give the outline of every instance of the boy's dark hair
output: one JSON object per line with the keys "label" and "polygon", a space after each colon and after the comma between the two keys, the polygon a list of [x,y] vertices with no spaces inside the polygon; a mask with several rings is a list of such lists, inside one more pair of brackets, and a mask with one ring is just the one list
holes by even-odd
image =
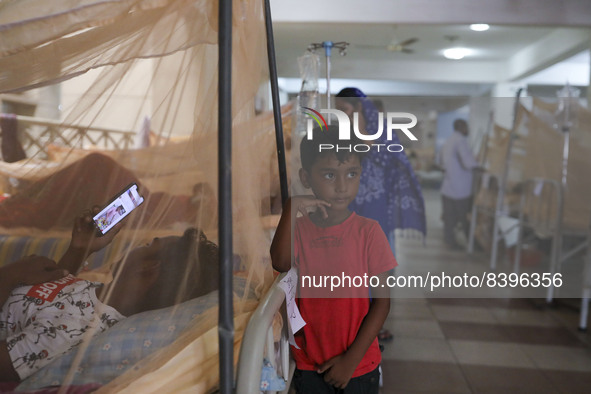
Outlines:
{"label": "boy's dark hair", "polygon": [[[347,161],[351,155],[357,156],[361,164],[366,152],[359,152],[354,149],[355,146],[364,143],[351,130],[351,139],[344,141],[339,140],[339,127],[336,125],[330,125],[326,128],[317,127],[312,130],[312,139],[308,139],[307,134],[302,140],[300,146],[300,156],[302,168],[308,172],[319,157],[328,154],[335,154],[340,163]],[[320,150],[321,144],[333,145],[333,149]],[[337,151],[337,145],[339,148]]]}

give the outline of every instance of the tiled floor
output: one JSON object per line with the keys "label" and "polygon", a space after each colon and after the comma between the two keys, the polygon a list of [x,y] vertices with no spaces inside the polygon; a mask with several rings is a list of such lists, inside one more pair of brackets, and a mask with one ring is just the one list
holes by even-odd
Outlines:
{"label": "tiled floor", "polygon": [[[544,299],[514,298],[452,298],[398,297],[395,294],[386,326],[394,335],[394,341],[386,344],[383,354],[383,383],[382,394],[399,393],[591,393],[591,334],[577,331],[579,314],[575,302],[561,301],[549,306]],[[427,267],[431,270],[447,270],[475,272],[488,266],[487,255],[480,253],[469,256],[465,252],[445,250],[441,242],[442,228],[439,211],[440,205],[438,191],[425,190],[428,215],[428,237],[424,245],[414,241],[398,240],[396,254],[401,266],[398,273],[409,267]]]}

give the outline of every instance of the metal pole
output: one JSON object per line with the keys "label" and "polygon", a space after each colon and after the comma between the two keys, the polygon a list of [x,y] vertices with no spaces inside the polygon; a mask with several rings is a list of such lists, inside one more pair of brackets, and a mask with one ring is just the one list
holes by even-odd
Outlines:
{"label": "metal pole", "polygon": [[232,85],[231,81],[232,61],[232,0],[220,0],[219,8],[218,56],[219,60],[218,87],[218,189],[219,234],[220,256],[218,334],[219,342],[219,360],[220,394],[232,394],[234,385],[233,366],[233,349],[234,335],[232,290],[232,258],[233,252],[232,241],[232,219],[231,158],[232,106]]}
{"label": "metal pole", "polygon": [[[333,41],[326,41],[322,43],[325,49],[326,65],[326,70],[327,92],[327,101],[326,108],[329,109],[331,108],[331,94],[330,83],[331,61],[331,53],[333,45]],[[329,115],[328,120],[328,124],[331,125],[331,118]]]}
{"label": "metal pole", "polygon": [[[564,135],[563,142],[563,151],[561,175],[561,181],[558,192],[558,207],[556,225],[552,248],[551,265],[551,274],[553,278],[556,272],[561,272],[562,254],[562,235],[564,211],[564,203],[567,186],[568,163],[569,155],[570,129],[571,128],[570,119],[571,92],[567,86],[567,95],[564,104],[564,120],[561,129]],[[549,303],[554,299],[554,286],[548,286],[546,301]]]}
{"label": "metal pole", "polygon": [[[472,187],[472,206],[470,220],[470,228],[468,238],[467,253],[471,254],[474,252],[475,234],[477,221],[478,209],[476,203],[477,194],[481,187],[482,189],[483,176],[484,172],[480,172],[478,176],[474,179]],[[494,132],[493,122],[494,124],[493,113],[491,110],[486,132],[483,139],[484,148],[482,157],[480,159],[480,164],[483,169],[486,165],[486,163],[488,148],[489,135]]]}
{"label": "metal pole", "polygon": [[517,117],[518,113],[520,96],[523,89],[519,88],[516,94],[514,109],[512,130],[508,144],[506,154],[505,166],[502,178],[499,185],[499,189],[494,217],[493,236],[490,265],[491,270],[496,270],[497,250],[497,245],[500,240],[499,233],[499,225],[498,220],[503,214],[503,210],[505,190],[507,183],[511,159],[512,147],[514,141],[517,137]]}
{"label": "metal pole", "polygon": [[[320,48],[324,48],[325,52],[326,64],[327,98],[326,108],[331,110],[331,92],[330,83],[331,75],[330,77],[331,69],[331,57],[332,49],[335,48],[340,50],[340,54],[344,56],[346,52],[346,49],[349,44],[348,42],[339,42],[325,41],[321,43],[313,43],[309,45],[308,50],[310,51],[314,51]],[[328,125],[332,124],[330,115],[328,118]]]}
{"label": "metal pole", "polygon": [[[570,134],[570,125],[567,124],[564,130],[563,151],[562,170],[562,174],[559,192],[557,219],[557,226],[556,231],[558,235],[557,246],[553,257],[554,261],[553,273],[561,271],[562,255],[562,237],[564,213],[564,207],[565,197],[567,190],[567,180],[569,156]],[[567,102],[566,107],[566,112],[567,122],[570,115],[568,108],[569,104]]]}
{"label": "metal pole", "polygon": [[265,14],[265,20],[267,39],[268,62],[269,64],[271,91],[274,119],[277,151],[280,182],[280,186],[282,206],[288,198],[288,188],[284,139],[281,114],[277,76],[277,72],[272,22],[270,4],[269,0],[264,0]]}

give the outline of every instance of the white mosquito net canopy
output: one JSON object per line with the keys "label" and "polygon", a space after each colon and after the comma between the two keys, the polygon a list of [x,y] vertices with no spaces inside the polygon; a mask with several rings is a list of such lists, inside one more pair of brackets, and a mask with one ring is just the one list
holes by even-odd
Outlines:
{"label": "white mosquito net canopy", "polygon": [[[0,97],[2,101],[2,158],[0,165],[0,187],[5,197],[0,203],[1,266],[33,253],[57,260],[68,246],[75,215],[95,205],[104,206],[120,189],[135,181],[146,201],[126,219],[124,227],[108,247],[90,257],[78,276],[103,283],[115,283],[133,247],[150,242],[154,237],[182,236],[189,227],[197,229],[191,248],[193,258],[183,266],[184,273],[168,284],[175,292],[174,307],[147,312],[147,317],[123,328],[137,337],[146,320],[170,322],[163,330],[178,333],[152,351],[119,359],[99,360],[93,357],[102,351],[126,347],[105,334],[121,325],[125,319],[101,334],[85,334],[81,343],[56,370],[56,361],[38,370],[22,383],[21,389],[33,389],[49,385],[72,385],[95,384],[102,391],[176,391],[189,388],[204,392],[215,388],[218,380],[217,341],[217,294],[209,292],[199,304],[203,310],[184,312],[183,305],[193,302],[186,289],[216,282],[217,260],[193,250],[217,245],[217,217],[218,3],[212,0],[5,0],[0,2]],[[273,277],[268,257],[271,230],[276,220],[270,209],[279,197],[273,115],[256,108],[256,95],[268,81],[265,28],[261,1],[233,1],[232,125],[233,249],[235,296],[236,353],[246,321]],[[155,339],[145,337],[136,348],[153,346]],[[169,262],[161,261],[161,271],[169,271]],[[117,370],[94,378],[103,370]],[[189,316],[183,326],[181,313]]]}

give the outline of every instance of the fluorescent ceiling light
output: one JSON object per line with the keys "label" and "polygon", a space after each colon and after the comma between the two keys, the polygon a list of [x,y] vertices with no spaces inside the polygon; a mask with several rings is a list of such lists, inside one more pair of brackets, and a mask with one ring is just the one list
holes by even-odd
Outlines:
{"label": "fluorescent ceiling light", "polygon": [[477,23],[479,24],[472,24],[470,25],[470,29],[474,31],[485,31],[489,29],[491,27],[487,24]]}
{"label": "fluorescent ceiling light", "polygon": [[453,47],[455,48],[450,48],[443,51],[443,55],[448,59],[459,60],[470,54],[472,52],[469,49],[460,47]]}

